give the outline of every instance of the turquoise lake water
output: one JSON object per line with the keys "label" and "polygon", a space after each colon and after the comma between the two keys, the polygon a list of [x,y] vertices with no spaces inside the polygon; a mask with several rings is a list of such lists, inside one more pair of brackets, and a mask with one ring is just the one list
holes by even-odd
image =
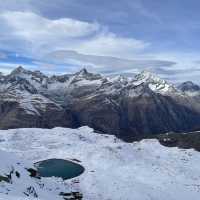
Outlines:
{"label": "turquoise lake water", "polygon": [[79,164],[67,160],[59,159],[49,159],[47,160],[41,161],[35,164],[36,167],[40,176],[43,177],[52,177],[52,176],[56,177],[60,177],[64,179],[64,180],[76,177],[80,175],[84,172],[84,167]]}

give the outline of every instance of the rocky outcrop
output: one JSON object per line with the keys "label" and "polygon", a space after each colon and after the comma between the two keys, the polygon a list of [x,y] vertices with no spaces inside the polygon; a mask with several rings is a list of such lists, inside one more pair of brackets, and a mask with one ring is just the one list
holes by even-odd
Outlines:
{"label": "rocky outcrop", "polygon": [[37,109],[37,113],[31,112],[22,107],[19,102],[15,101],[0,101],[0,125],[1,129],[23,128],[33,127],[48,128],[59,127],[57,126],[66,127],[76,127],[75,121],[71,112],[64,109],[62,109],[54,104],[53,103],[45,105],[45,109],[41,109],[39,108]]}
{"label": "rocky outcrop", "polygon": [[196,84],[195,85],[192,81],[189,81],[185,82],[179,85],[178,87],[181,91],[186,92],[196,92],[194,91],[199,92],[200,92],[200,86]]}
{"label": "rocky outcrop", "polygon": [[102,131],[106,133],[114,134],[125,140],[131,140],[143,137],[146,135],[163,133],[171,131],[179,132],[182,131],[196,130],[200,129],[200,109],[199,104],[188,104],[194,102],[190,97],[182,96],[177,97],[175,96],[164,96],[161,94],[151,91],[147,86],[142,85],[135,88],[134,89],[135,94],[133,95],[130,88],[125,88],[116,96],[108,95],[107,97],[103,94],[90,98],[77,99],[71,107],[77,118],[80,125],[87,125],[94,128],[96,130]]}

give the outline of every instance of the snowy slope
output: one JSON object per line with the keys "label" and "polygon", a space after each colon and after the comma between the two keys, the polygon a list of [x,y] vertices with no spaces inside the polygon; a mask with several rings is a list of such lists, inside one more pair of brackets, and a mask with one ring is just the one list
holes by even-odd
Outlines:
{"label": "snowy slope", "polygon": [[176,94],[176,95],[181,93],[177,88],[163,79],[160,78],[154,74],[149,72],[150,71],[142,71],[141,73],[136,75],[135,78],[135,79],[132,83],[132,84],[138,86],[136,85],[144,84],[144,83],[148,85],[151,90],[157,93],[172,95]]}
{"label": "snowy slope", "polygon": [[[38,71],[30,71],[25,69],[21,67],[19,67],[14,70],[7,76],[2,76],[0,87],[0,91],[5,91],[11,88],[17,90],[23,90],[23,91],[28,89],[28,92],[32,93],[34,92],[42,94],[47,94],[53,98],[53,95],[58,94],[63,95],[67,93],[71,93],[71,91],[78,88],[80,90],[84,89],[88,87],[92,88],[90,92],[94,93],[96,89],[100,89],[101,93],[103,92],[107,94],[109,90],[120,90],[128,86],[137,86],[142,84],[146,84],[154,92],[168,95],[174,93],[180,94],[180,91],[166,81],[151,73],[147,71],[144,71],[135,76],[136,77],[128,78],[124,77],[121,75],[111,78],[104,77],[98,74],[89,73],[85,68],[76,73],[72,74],[64,74],[66,75],[48,77],[40,72]],[[20,81],[20,86],[16,87],[16,82],[18,86]]]}
{"label": "snowy slope", "polygon": [[[174,148],[169,148],[162,146],[155,140],[145,140],[141,142],[129,143],[125,143],[113,136],[103,135],[94,133],[93,130],[87,127],[82,127],[78,129],[56,128],[50,130],[44,129],[16,129],[5,131],[0,131],[0,136],[1,140],[0,145],[1,149],[17,154],[19,157],[33,162],[48,158],[79,159],[86,170],[81,176],[72,180],[64,181],[73,188],[83,193],[84,199],[89,200],[181,200],[187,200],[189,199],[198,200],[200,192],[200,170],[199,166],[200,160],[200,153],[193,150],[185,150]],[[0,194],[1,199],[5,197]]]}
{"label": "snowy slope", "polygon": [[33,165],[31,161],[26,161],[22,158],[17,157],[14,153],[10,153],[0,150],[0,160],[1,158],[0,167],[0,179],[2,176],[6,178],[10,174],[9,180],[5,181],[0,181],[0,200],[21,200],[34,199],[47,200],[45,199],[52,200],[60,200],[63,198],[58,194],[61,192],[70,192],[71,187],[63,182],[60,178],[39,179],[30,177],[30,173],[25,169],[34,169]]}

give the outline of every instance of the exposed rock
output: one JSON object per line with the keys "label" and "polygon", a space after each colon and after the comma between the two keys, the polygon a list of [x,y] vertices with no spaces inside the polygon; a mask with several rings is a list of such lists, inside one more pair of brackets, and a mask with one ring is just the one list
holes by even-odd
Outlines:
{"label": "exposed rock", "polygon": [[111,78],[103,77],[98,74],[89,73],[85,68],[74,74],[69,74],[58,76],[47,77],[47,76],[38,71],[33,72],[19,67],[6,76],[1,75],[0,84],[0,128],[5,129],[9,128],[30,127],[34,127],[51,128],[56,126],[71,127],[76,127],[84,125],[88,125],[98,131],[115,135],[126,140],[133,139],[148,134],[157,134],[172,131],[176,132],[197,130],[200,128],[200,99],[191,95],[191,90],[200,93],[198,87],[190,83],[185,83],[180,87],[177,88],[173,85],[158,77],[150,72],[144,71],[132,78],[128,78],[121,76]]}
{"label": "exposed rock", "polygon": [[178,88],[184,92],[186,92],[191,91],[189,92],[194,91],[200,91],[200,86],[196,84],[195,85],[192,81],[189,81],[185,82],[179,85]]}

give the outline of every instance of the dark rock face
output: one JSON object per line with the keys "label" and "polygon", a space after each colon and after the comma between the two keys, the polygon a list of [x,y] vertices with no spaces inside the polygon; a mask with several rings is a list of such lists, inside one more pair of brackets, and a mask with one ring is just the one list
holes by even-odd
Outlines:
{"label": "dark rock face", "polygon": [[200,151],[200,132],[196,131],[198,132],[177,133],[171,132],[169,133],[157,135],[152,136],[151,138],[155,139],[159,139],[158,140],[160,143],[161,144],[168,147],[176,147],[184,149],[195,149],[196,151]]}
{"label": "dark rock face", "polygon": [[81,126],[86,125],[93,128],[98,131],[118,135],[120,132],[120,113],[117,106],[110,103],[108,103],[104,102],[104,99],[99,98],[101,99],[93,99],[90,101],[75,101],[71,108],[72,108],[72,111],[76,116],[78,122]]}
{"label": "dark rock face", "polygon": [[[93,74],[84,69],[74,74],[48,77],[37,71],[32,72],[19,67],[7,76],[1,75],[0,84],[0,129],[28,127],[52,128],[58,126],[74,128],[85,125],[89,126],[102,133],[113,134],[125,140],[132,140],[146,135],[157,134],[173,131],[177,132],[186,131],[191,131],[200,129],[200,101],[195,95],[198,88],[189,83],[185,84],[179,89],[163,80],[148,72],[143,72],[130,80],[121,76],[110,79],[97,74]],[[184,92],[190,90],[195,91],[192,96]]]}
{"label": "dark rock face", "polygon": [[98,97],[94,100],[88,99],[75,102],[75,105],[72,105],[73,111],[76,115],[80,125],[87,125],[94,128],[96,130],[111,134],[117,135],[118,137],[128,141],[131,141],[140,137],[147,135],[164,133],[170,131],[180,132],[183,131],[197,130],[200,129],[200,113],[194,109],[194,110],[186,105],[183,105],[186,103],[179,104],[172,98],[167,96],[163,96],[149,91],[149,95],[142,95],[133,98],[125,95],[125,94],[117,99],[110,98],[110,102],[104,102],[106,97]]}
{"label": "dark rock face", "polygon": [[189,92],[196,91],[200,91],[200,86],[199,85],[192,83],[194,82],[188,81],[186,82],[185,82],[179,85],[178,88],[184,92],[191,91]]}
{"label": "dark rock face", "polygon": [[51,128],[59,126],[64,127],[69,127],[73,128],[76,127],[74,121],[72,113],[63,109],[61,109],[52,104],[48,104],[48,105],[45,110],[46,111],[38,110],[39,114],[28,113],[22,108],[20,106],[18,102],[11,102],[3,101],[5,102],[0,102],[0,125],[1,129],[23,128],[35,127],[42,128]]}
{"label": "dark rock face", "polygon": [[[127,133],[135,133],[136,138],[150,134],[156,134],[163,133],[174,130],[173,131],[177,132],[185,130],[191,130],[200,128],[198,124],[200,121],[199,114],[183,105],[177,104],[174,100],[169,97],[164,97],[160,95],[153,95],[149,97],[142,97],[126,102],[125,107],[128,112],[122,112],[127,115],[126,119],[126,123],[125,127],[129,127],[129,130],[127,130]],[[120,136],[123,137],[124,135],[128,138],[132,138],[128,134],[124,133],[125,134]]]}

